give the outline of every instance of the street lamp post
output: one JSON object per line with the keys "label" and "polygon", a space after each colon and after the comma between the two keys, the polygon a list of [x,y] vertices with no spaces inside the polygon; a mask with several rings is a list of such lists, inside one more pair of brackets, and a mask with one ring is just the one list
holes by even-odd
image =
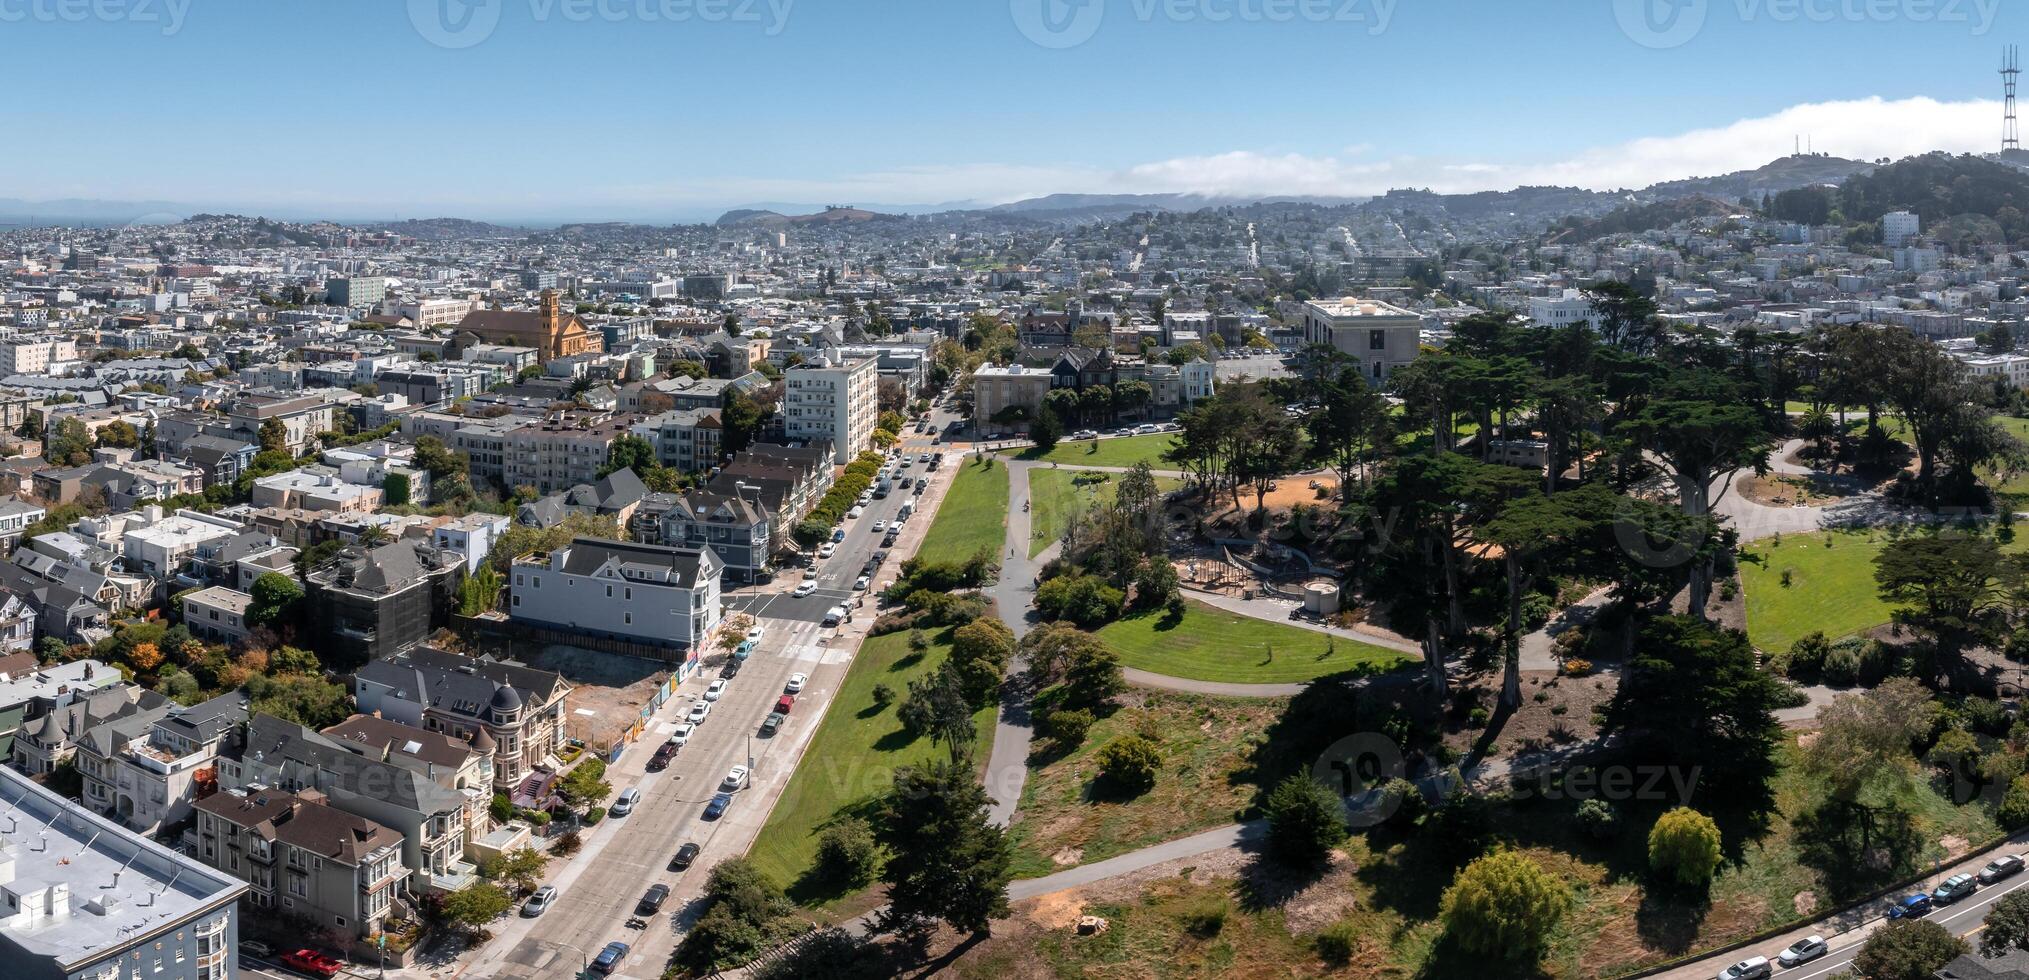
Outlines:
{"label": "street lamp post", "polygon": [[584,976],[589,973],[589,957],[585,950],[573,944],[559,941],[553,941],[553,945],[560,948],[565,948],[581,953],[581,970],[579,976]]}

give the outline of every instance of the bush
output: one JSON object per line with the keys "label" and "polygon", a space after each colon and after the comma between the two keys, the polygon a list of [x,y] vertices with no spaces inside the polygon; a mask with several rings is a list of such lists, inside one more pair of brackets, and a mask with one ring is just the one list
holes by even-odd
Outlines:
{"label": "bush", "polygon": [[855,817],[847,817],[827,826],[819,835],[817,858],[819,872],[830,880],[854,889],[861,888],[872,882],[879,872],[880,866],[879,850],[871,827],[866,821]]}
{"label": "bush", "polygon": [[1412,827],[1427,809],[1427,800],[1422,791],[1413,781],[1398,777],[1388,781],[1380,787],[1381,815],[1389,825],[1397,827]]}
{"label": "bush", "polygon": [[1598,799],[1589,799],[1580,804],[1576,811],[1575,818],[1580,830],[1593,838],[1603,840],[1614,836],[1619,832],[1620,820],[1619,815],[1615,807],[1607,801]]}
{"label": "bush", "polygon": [[1095,719],[1091,711],[1084,709],[1060,709],[1049,713],[1044,720],[1044,731],[1051,739],[1067,749],[1082,744]]}
{"label": "bush", "polygon": [[1312,941],[1314,950],[1321,959],[1334,966],[1343,966],[1349,962],[1362,945],[1365,932],[1349,920],[1341,920],[1328,925],[1318,932]]}
{"label": "bush", "polygon": [[1268,847],[1271,853],[1285,862],[1298,865],[1314,865],[1322,862],[1334,847],[1344,840],[1346,833],[1343,801],[1330,789],[1304,772],[1289,776],[1269,794],[1264,806],[1268,827]]}
{"label": "bush", "polygon": [[884,709],[893,703],[896,696],[894,690],[888,685],[884,683],[877,683],[870,692],[873,704],[878,708]]}
{"label": "bush", "polygon": [[1653,826],[1648,839],[1649,861],[1653,872],[1687,887],[1699,888],[1708,885],[1720,862],[1722,839],[1716,824],[1707,816],[1687,807],[1680,807],[1662,815]]}
{"label": "bush", "polygon": [[1161,761],[1160,752],[1154,742],[1140,735],[1129,735],[1112,740],[1097,753],[1096,761],[1107,783],[1117,789],[1130,794],[1139,794],[1153,787]]}
{"label": "bush", "polygon": [[1995,815],[1997,822],[2005,829],[2011,832],[2029,827],[2029,775],[2017,778],[2011,782]]}
{"label": "bush", "polygon": [[1977,733],[1997,738],[2005,735],[2012,723],[2004,706],[1995,699],[1973,696],[1967,698],[1960,709],[1967,726]]}
{"label": "bush", "polygon": [[1216,935],[1221,931],[1229,913],[1229,903],[1223,896],[1206,895],[1188,904],[1182,911],[1179,917],[1186,932],[1198,938],[1209,938]]}
{"label": "bush", "polygon": [[1072,575],[1050,579],[1037,590],[1035,600],[1037,609],[1045,619],[1068,621],[1082,628],[1095,629],[1119,618],[1125,594],[1094,575]]}
{"label": "bush", "polygon": [[1513,851],[1503,851],[1477,859],[1461,871],[1443,895],[1440,909],[1446,936],[1468,954],[1498,961],[1532,963],[1539,961],[1549,936],[1555,931],[1572,900],[1567,888],[1525,856]]}
{"label": "bush", "polygon": [[584,825],[589,826],[596,826],[603,818],[607,812],[606,808],[595,806],[588,809],[583,820]]}
{"label": "bush", "polygon": [[552,843],[551,851],[555,856],[568,856],[577,852],[582,847],[582,839],[577,830],[573,829],[560,834]]}
{"label": "bush", "polygon": [[1583,677],[1591,675],[1595,669],[1593,663],[1588,660],[1575,658],[1565,661],[1562,666],[1564,674],[1571,677]]}
{"label": "bush", "polygon": [[1812,632],[1794,642],[1788,653],[1784,666],[1789,676],[1807,678],[1816,677],[1823,671],[1826,659],[1831,650],[1831,645],[1822,632]]}

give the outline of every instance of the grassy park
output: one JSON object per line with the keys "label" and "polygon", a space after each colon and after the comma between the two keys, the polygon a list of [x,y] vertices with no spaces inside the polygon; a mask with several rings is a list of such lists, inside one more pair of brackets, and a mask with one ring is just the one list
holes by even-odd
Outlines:
{"label": "grassy park", "polygon": [[997,559],[1005,538],[1005,526],[1009,504],[1009,484],[1005,466],[991,458],[976,459],[964,457],[950,490],[938,509],[935,520],[918,554],[925,562],[963,562],[984,548]]}
{"label": "grassy park", "polygon": [[[806,764],[798,767],[749,853],[757,867],[790,890],[791,897],[806,905],[827,905],[849,896],[840,889],[808,875],[816,855],[818,832],[836,816],[870,804],[888,789],[894,768],[942,757],[943,751],[926,737],[910,739],[896,719],[895,705],[877,709],[872,690],[883,683],[900,698],[906,695],[909,681],[930,675],[949,654],[949,631],[931,635],[931,647],[921,654],[911,651],[908,632],[872,637],[865,641],[805,753]],[[996,708],[988,707],[975,714],[975,726],[983,738],[992,737]]]}
{"label": "grassy park", "polygon": [[[1083,509],[1106,506],[1112,502],[1119,480],[1118,474],[1083,471],[1035,468],[1029,472],[1030,494],[1032,507],[1030,557],[1040,554],[1062,534],[1071,515]],[[1168,493],[1183,486],[1183,480],[1169,477],[1156,477],[1156,485],[1161,492]]]}
{"label": "grassy park", "polygon": [[1105,626],[1097,635],[1118,653],[1122,665],[1168,676],[1216,682],[1265,684],[1301,682],[1344,671],[1388,671],[1407,665],[1413,659],[1409,654],[1342,637],[1241,615],[1191,600],[1180,620],[1159,611],[1132,616]]}
{"label": "grassy park", "polygon": [[[1891,622],[1893,607],[1881,598],[1875,576],[1875,558],[1890,541],[1889,531],[1880,528],[1815,532],[1769,538],[1744,546],[1740,577],[1745,596],[1748,634],[1755,646],[1767,654],[1785,653],[1798,638],[1817,631],[1832,639],[1863,633]],[[2029,546],[2029,540],[2019,537],[2003,549],[2013,552]]]}
{"label": "grassy park", "polygon": [[1049,453],[1025,452],[1021,458],[1072,466],[1129,468],[1139,462],[1145,462],[1155,469],[1174,468],[1172,464],[1165,463],[1160,457],[1174,444],[1175,436],[1167,432],[1137,436],[1075,441],[1063,440]]}

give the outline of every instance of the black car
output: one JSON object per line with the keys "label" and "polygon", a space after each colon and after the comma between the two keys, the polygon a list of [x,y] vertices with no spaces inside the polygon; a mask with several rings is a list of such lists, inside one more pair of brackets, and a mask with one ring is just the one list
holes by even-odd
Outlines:
{"label": "black car", "polygon": [[730,679],[736,677],[740,669],[741,661],[734,659],[728,661],[722,669],[721,674],[721,679]]}
{"label": "black car", "polygon": [[760,727],[760,735],[764,737],[773,736],[780,728],[786,716],[779,713],[770,713]]}
{"label": "black car", "polygon": [[687,842],[678,849],[669,865],[670,870],[681,871],[690,867],[701,850],[700,846],[693,842]]}
{"label": "black car", "polygon": [[2025,866],[2024,858],[2017,855],[2007,855],[1995,859],[1987,864],[1977,875],[1978,882],[1982,884],[1990,884],[2012,876],[2022,871]]}
{"label": "black car", "polygon": [[870,561],[877,567],[885,563],[890,556],[888,550],[877,550]]}
{"label": "black car", "polygon": [[670,761],[677,753],[679,747],[672,744],[666,743],[658,748],[647,765],[648,771],[660,771],[666,768]]}
{"label": "black car", "polygon": [[650,887],[637,905],[636,914],[640,916],[649,916],[657,913],[669,895],[671,890],[667,885],[659,883]]}

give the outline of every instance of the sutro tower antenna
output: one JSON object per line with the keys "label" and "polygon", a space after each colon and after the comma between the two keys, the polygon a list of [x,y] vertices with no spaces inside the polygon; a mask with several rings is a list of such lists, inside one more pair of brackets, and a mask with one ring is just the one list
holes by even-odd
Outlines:
{"label": "sutro tower antenna", "polygon": [[2004,50],[2003,66],[2000,72],[2004,80],[2005,106],[2003,141],[2003,151],[2020,149],[2020,144],[2017,113],[2017,89],[2021,70],[2019,66],[2019,47],[2010,44]]}

